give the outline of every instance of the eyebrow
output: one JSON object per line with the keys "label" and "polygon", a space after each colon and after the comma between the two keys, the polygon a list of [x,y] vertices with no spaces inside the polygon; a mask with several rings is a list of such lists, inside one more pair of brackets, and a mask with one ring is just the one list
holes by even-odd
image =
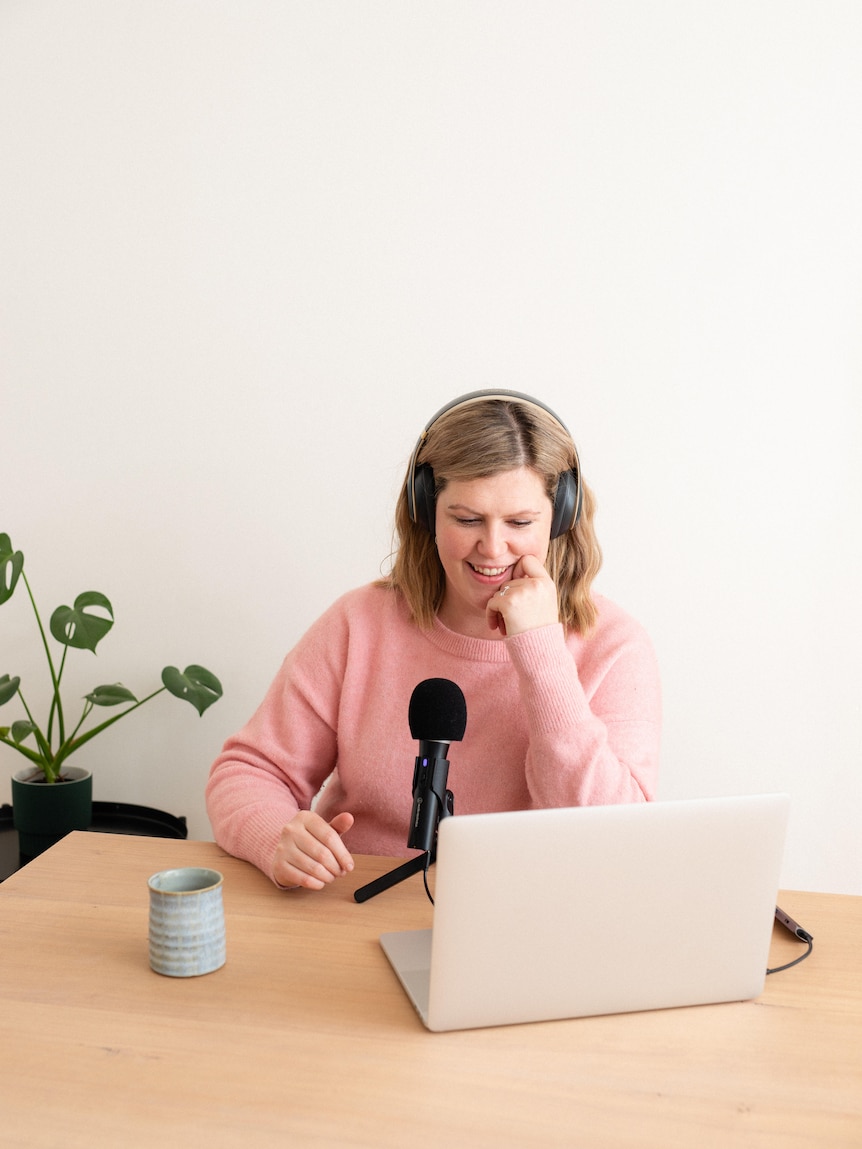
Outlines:
{"label": "eyebrow", "polygon": [[[469,507],[463,504],[448,504],[445,510],[465,512],[475,517],[485,517],[484,513]],[[507,518],[533,516],[541,514],[541,509],[526,509],[518,511],[509,512],[501,517]]]}

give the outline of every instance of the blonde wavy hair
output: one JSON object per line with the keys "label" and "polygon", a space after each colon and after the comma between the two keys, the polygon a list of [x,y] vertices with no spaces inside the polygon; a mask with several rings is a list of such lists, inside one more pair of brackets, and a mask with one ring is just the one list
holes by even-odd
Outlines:
{"label": "blonde wavy hair", "polygon": [[[567,429],[548,411],[527,401],[511,398],[474,401],[447,409],[428,427],[413,458],[396,506],[395,527],[396,539],[391,570],[378,584],[401,592],[418,627],[429,630],[441,606],[445,591],[445,575],[432,533],[411,518],[407,490],[414,466],[427,465],[432,469],[436,496],[452,481],[468,481],[527,466],[538,474],[552,503],[561,473],[578,467],[577,451]],[[597,614],[590,588],[601,566],[602,556],[594,528],[595,498],[581,477],[582,509],[576,526],[551,540],[545,566],[557,586],[560,618],[567,628],[583,635],[594,625]]]}

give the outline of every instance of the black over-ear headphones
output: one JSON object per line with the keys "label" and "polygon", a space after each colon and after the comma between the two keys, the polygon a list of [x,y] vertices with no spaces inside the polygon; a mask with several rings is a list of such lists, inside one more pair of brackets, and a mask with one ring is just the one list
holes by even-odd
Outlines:
{"label": "black over-ear headphones", "polygon": [[[447,404],[436,413],[423,430],[410,459],[406,484],[407,505],[411,520],[424,527],[431,533],[435,534],[436,502],[435,482],[432,468],[427,464],[417,464],[417,458],[430,428],[444,414],[459,406],[490,400],[511,400],[540,409],[550,415],[571,438],[570,432],[556,413],[540,401],[515,391],[490,389],[471,392]],[[575,527],[581,514],[583,498],[577,449],[572,442],[576,465],[560,474],[554,499],[551,538],[559,537]]]}

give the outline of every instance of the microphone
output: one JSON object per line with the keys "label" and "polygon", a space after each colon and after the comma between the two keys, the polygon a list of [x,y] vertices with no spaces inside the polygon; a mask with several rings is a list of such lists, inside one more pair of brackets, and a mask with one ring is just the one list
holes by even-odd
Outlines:
{"label": "microphone", "polygon": [[451,794],[447,791],[448,766],[447,753],[451,742],[463,740],[467,720],[466,703],[461,689],[449,679],[434,678],[418,683],[411,696],[408,715],[411,736],[419,741],[419,754],[415,761],[413,783],[413,807],[407,844],[409,848],[422,850],[430,855],[440,819],[450,813]]}
{"label": "microphone", "polygon": [[449,763],[446,757],[450,743],[462,740],[466,726],[466,703],[461,689],[449,679],[425,679],[414,688],[409,705],[409,723],[412,736],[419,741],[419,754],[415,761],[413,784],[413,807],[407,844],[409,848],[423,851],[388,874],[374,880],[354,892],[354,901],[361,903],[423,869],[428,890],[427,875],[432,859],[439,819],[453,812],[453,794],[446,788]]}

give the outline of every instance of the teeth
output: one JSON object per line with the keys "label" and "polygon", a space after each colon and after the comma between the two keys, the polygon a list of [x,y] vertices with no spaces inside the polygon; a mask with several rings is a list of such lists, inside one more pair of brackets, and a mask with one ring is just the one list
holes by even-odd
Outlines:
{"label": "teeth", "polygon": [[503,574],[509,567],[498,567],[490,568],[477,566],[474,564],[470,564],[476,572],[488,577],[494,577]]}

